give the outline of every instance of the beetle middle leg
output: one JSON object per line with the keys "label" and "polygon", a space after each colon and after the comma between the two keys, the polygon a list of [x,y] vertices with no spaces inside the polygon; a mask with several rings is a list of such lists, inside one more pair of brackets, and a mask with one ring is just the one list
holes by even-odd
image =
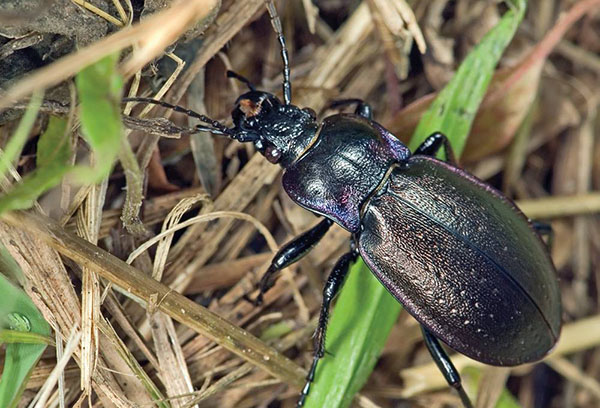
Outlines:
{"label": "beetle middle leg", "polygon": [[421,326],[425,342],[426,345],[433,359],[448,383],[452,388],[456,389],[465,408],[473,408],[472,404],[463,387],[462,386],[461,379],[458,371],[453,364],[437,338],[425,327]]}
{"label": "beetle middle leg", "polygon": [[348,105],[355,104],[357,105],[355,110],[355,114],[370,120],[372,119],[372,109],[370,105],[364,101],[360,99],[356,98],[352,98],[348,99],[342,99],[333,101],[330,105],[330,108],[336,108]]}
{"label": "beetle middle leg", "polygon": [[456,160],[454,152],[448,140],[447,136],[439,132],[435,132],[426,138],[418,147],[413,154],[418,155],[435,156],[438,152],[441,147],[444,147],[444,152],[446,156],[446,161],[456,166]]}
{"label": "beetle middle leg", "polygon": [[342,286],[351,264],[355,262],[358,257],[358,252],[354,247],[351,251],[341,256],[335,265],[327,280],[326,284],[323,291],[323,299],[317,328],[314,335],[314,347],[313,362],[306,378],[306,383],[302,390],[297,405],[298,408],[303,406],[310,389],[311,383],[313,382],[317,364],[320,359],[325,355],[325,338],[329,315],[330,305]]}
{"label": "beetle middle leg", "polygon": [[274,257],[269,267],[261,279],[259,285],[259,293],[254,300],[246,299],[257,305],[262,304],[264,293],[268,291],[273,285],[273,279],[274,275],[286,267],[298,261],[308,253],[316,245],[329,229],[333,223],[330,219],[325,218],[314,227],[294,239],[283,246]]}

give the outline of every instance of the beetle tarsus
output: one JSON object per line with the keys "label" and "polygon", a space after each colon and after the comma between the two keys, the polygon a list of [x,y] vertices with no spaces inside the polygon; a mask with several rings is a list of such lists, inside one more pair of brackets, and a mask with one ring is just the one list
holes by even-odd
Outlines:
{"label": "beetle tarsus", "polygon": [[461,384],[458,384],[458,387],[455,387],[456,391],[457,391],[462,402],[465,408],[473,408],[473,405],[471,401]]}
{"label": "beetle tarsus", "polygon": [[358,252],[354,249],[340,257],[329,276],[323,291],[323,297],[318,324],[314,337],[314,345],[313,362],[306,378],[306,383],[301,392],[298,402],[297,407],[302,407],[307,396],[310,390],[310,386],[313,381],[318,361],[325,355],[325,339],[331,303],[336,296],[342,286],[351,264],[357,260]]}

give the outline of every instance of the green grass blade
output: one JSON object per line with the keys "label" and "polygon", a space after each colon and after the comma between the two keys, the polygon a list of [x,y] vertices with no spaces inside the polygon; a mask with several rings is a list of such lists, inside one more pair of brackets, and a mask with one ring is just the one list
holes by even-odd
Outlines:
{"label": "green grass blade", "polygon": [[[32,370],[37,363],[49,341],[50,327],[26,294],[11,283],[4,275],[8,271],[2,270],[0,274],[0,319],[0,328],[2,332],[2,337],[12,342],[6,345],[4,365],[0,379],[0,407],[11,408],[17,406],[27,381]],[[19,339],[18,334],[12,332],[21,332],[25,337],[25,343],[11,343]],[[3,259],[2,266],[14,264],[10,259]],[[7,257],[7,251],[0,251],[0,256]],[[18,276],[21,272],[11,271],[12,275]]]}
{"label": "green grass blade", "polygon": [[107,177],[116,159],[121,145],[122,129],[120,103],[123,81],[117,70],[116,66],[119,55],[115,54],[106,57],[96,63],[85,68],[76,76],[76,82],[80,104],[80,117],[83,135],[93,150],[95,158],[93,168],[80,167],[74,176],[80,183],[95,183]]}
{"label": "green grass blade", "polygon": [[[120,97],[122,86],[122,80],[116,70],[117,55],[107,57],[81,71],[76,79],[81,105],[81,113],[80,117],[84,136],[95,153],[94,167],[77,166],[77,172],[71,172],[75,181],[82,183],[94,183],[106,177],[109,173],[120,149],[121,137]],[[65,120],[51,116],[48,127],[38,142],[37,157],[37,168],[10,191],[0,198],[0,213],[9,210],[29,208],[38,197],[49,189],[57,185],[72,168],[69,162],[72,153]],[[0,174],[6,171],[23,146],[41,103],[41,95],[33,96],[29,107],[17,131],[7,146],[7,150],[0,160]]]}
{"label": "green grass blade", "polygon": [[27,344],[37,344],[54,345],[53,341],[50,337],[42,335],[35,333],[27,332],[16,330],[7,329],[3,330],[0,330],[0,344],[12,344],[16,343]]}
{"label": "green grass blade", "polygon": [[359,260],[351,269],[336,304],[335,313],[329,324],[326,339],[326,349],[328,354],[320,361],[313,386],[304,407],[344,407],[349,406],[354,396],[360,389],[372,371],[384,345],[390,330],[396,321],[401,308],[398,303],[389,293],[373,276],[363,261]]}
{"label": "green grass blade", "polygon": [[64,165],[68,163],[71,157],[72,151],[67,126],[67,120],[54,116],[50,116],[48,125],[45,132],[41,136],[37,144],[36,167],[41,168],[57,164]]}
{"label": "green grass blade", "polygon": [[510,7],[496,26],[485,35],[481,41],[468,55],[462,63],[451,80],[440,93],[425,113],[416,129],[409,146],[412,152],[428,136],[437,131],[442,131],[450,138],[455,154],[459,157],[462,152],[475,115],[484,96],[497,64],[504,50],[511,40],[524,15],[526,4],[525,0],[511,0],[506,2]]}
{"label": "green grass blade", "polygon": [[[333,408],[348,407],[356,393],[366,381],[394,323],[401,307],[378,282],[360,260],[352,269],[338,300],[328,328],[327,351],[332,355],[326,355],[318,366],[315,381],[305,405],[308,408],[324,407]],[[466,57],[453,78],[441,92],[420,121],[410,145],[412,151],[432,132],[439,131],[447,134],[458,158],[462,151],[475,114],[484,95],[500,56],[512,38],[524,14],[525,0],[510,0],[509,9],[498,23]]]}
{"label": "green grass blade", "polygon": [[17,158],[26,142],[30,132],[35,122],[36,117],[42,102],[43,97],[43,93],[36,92],[32,96],[25,113],[20,122],[13,136],[7,143],[4,153],[0,155],[0,176],[4,176],[12,164]]}
{"label": "green grass blade", "polygon": [[38,197],[49,189],[57,185],[61,180],[65,173],[71,169],[69,162],[71,155],[71,148],[69,141],[68,133],[66,128],[67,124],[66,120],[56,117],[50,117],[49,123],[46,131],[42,134],[38,143],[37,156],[37,168],[25,177],[19,184],[15,186],[6,194],[0,197],[0,213],[9,210],[30,208]]}

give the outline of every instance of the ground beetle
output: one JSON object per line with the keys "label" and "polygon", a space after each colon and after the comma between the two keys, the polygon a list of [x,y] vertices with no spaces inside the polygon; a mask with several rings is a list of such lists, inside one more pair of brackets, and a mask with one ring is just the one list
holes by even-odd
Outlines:
{"label": "ground beetle", "polygon": [[[426,345],[449,384],[457,390],[465,406],[472,406],[461,385],[459,374],[440,344],[439,339],[460,353],[487,364],[509,366],[535,361],[547,354],[557,341],[561,326],[560,296],[554,267],[545,245],[530,222],[511,201],[496,190],[456,166],[450,144],[442,133],[431,134],[413,153],[387,130],[373,120],[370,106],[361,100],[351,99],[334,102],[333,106],[356,104],[355,113],[329,116],[319,123],[313,110],[292,105],[288,55],[279,18],[271,1],[266,4],[280,45],[283,62],[283,104],[275,95],[257,90],[246,78],[231,72],[227,74],[245,83],[250,90],[239,97],[232,112],[233,128],[190,110],[145,98],[129,98],[125,100],[159,104],[199,119],[204,123],[196,129],[226,136],[241,142],[251,142],[270,162],[284,167],[283,187],[295,203],[324,218],[316,226],[285,245],[276,255],[260,283],[260,292],[254,302],[260,304],[276,273],[305,256],[325,234],[334,222],[352,233],[351,250],[340,258],[327,280],[315,340],[314,358],[297,406],[303,405],[315,373],[318,360],[325,354],[324,342],[330,304],[342,285],[351,264],[361,256],[374,275],[421,325]],[[434,158],[442,146],[450,164]]]}

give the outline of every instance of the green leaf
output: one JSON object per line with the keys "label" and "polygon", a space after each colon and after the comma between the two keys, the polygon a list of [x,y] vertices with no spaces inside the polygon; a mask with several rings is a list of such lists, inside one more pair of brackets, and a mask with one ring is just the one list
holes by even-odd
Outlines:
{"label": "green leaf", "polygon": [[288,322],[282,321],[269,326],[261,333],[260,338],[262,341],[267,342],[271,340],[278,339],[291,332],[293,329]]}
{"label": "green leaf", "polygon": [[[17,330],[6,329],[4,330],[0,330],[0,344],[12,344],[16,343],[29,344],[38,344],[53,345],[54,343],[51,338],[39,334],[21,331]],[[12,315],[11,318],[19,318],[19,316]]]}
{"label": "green leaf", "polygon": [[34,124],[43,98],[43,93],[37,92],[32,95],[25,113],[20,122],[18,127],[13,136],[7,143],[4,153],[0,155],[0,176],[4,176],[12,164],[17,158],[26,142],[30,132]]}
{"label": "green leaf", "polygon": [[122,134],[122,129],[120,103],[123,81],[116,68],[116,64],[118,60],[118,53],[106,57],[96,63],[85,68],[76,76],[76,82],[80,103],[80,117],[83,135],[93,150],[95,157],[93,168],[81,167],[74,175],[77,180],[83,183],[95,183],[108,176],[119,151]]}
{"label": "green leaf", "polygon": [[[5,341],[10,341],[6,346],[4,365],[0,379],[0,407],[12,408],[16,407],[32,370],[34,368],[50,340],[50,327],[26,294],[11,283],[2,273],[7,273],[3,269],[0,274],[0,320],[1,338]],[[2,259],[2,266],[14,264],[14,259]],[[1,258],[9,256],[7,251],[3,247],[0,253]],[[11,275],[19,275],[20,271],[11,271]],[[23,343],[15,343],[19,340],[23,340]]]}
{"label": "green leaf", "polygon": [[71,156],[71,147],[69,143],[66,120],[55,117],[50,117],[49,125],[46,130],[41,136],[37,148],[37,162],[38,168],[23,178],[21,182],[0,198],[0,213],[9,210],[30,208],[36,199],[42,194],[59,183],[66,172],[72,168],[69,164],[69,160]]}
{"label": "green leaf", "polygon": [[[338,300],[327,331],[327,351],[332,355],[326,355],[318,366],[315,380],[305,404],[307,408],[321,407],[336,408],[349,406],[355,394],[367,380],[401,308],[398,303],[360,261],[352,270]],[[412,151],[430,134],[440,130],[447,135],[458,158],[462,151],[473,120],[501,54],[512,38],[524,14],[525,0],[513,0],[509,2],[510,8],[498,23],[466,57],[453,78],[441,92],[420,121],[410,145]]]}
{"label": "green leaf", "polygon": [[435,99],[419,122],[409,146],[412,152],[431,134],[437,131],[445,133],[452,141],[452,145],[457,157],[461,155],[476,113],[484,96],[497,64],[504,50],[511,40],[524,15],[526,4],[525,0],[511,0],[507,2],[509,9],[504,15],[499,23],[483,37],[481,41],[468,55],[462,63],[451,80]]}
{"label": "green leaf", "polygon": [[360,389],[368,378],[374,367],[384,346],[389,332],[396,321],[400,310],[399,304],[374,277],[363,261],[359,260],[351,269],[335,307],[335,312],[328,326],[326,341],[326,355],[320,361],[314,382],[305,404],[305,408],[318,407],[344,407],[349,406],[354,396]]}
{"label": "green leaf", "polygon": [[72,151],[67,129],[67,120],[54,116],[50,116],[48,125],[46,130],[41,136],[37,145],[37,149],[36,164],[38,168],[55,165],[58,163],[61,165],[68,163],[71,157]]}
{"label": "green leaf", "polygon": [[48,167],[35,170],[24,178],[21,183],[16,186],[6,195],[0,198],[0,213],[9,210],[23,209],[30,208],[38,197],[46,191],[60,183],[64,174],[71,168],[68,166],[48,166]]}

